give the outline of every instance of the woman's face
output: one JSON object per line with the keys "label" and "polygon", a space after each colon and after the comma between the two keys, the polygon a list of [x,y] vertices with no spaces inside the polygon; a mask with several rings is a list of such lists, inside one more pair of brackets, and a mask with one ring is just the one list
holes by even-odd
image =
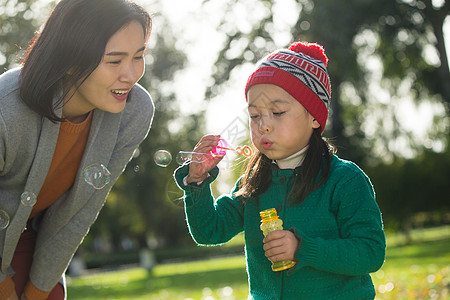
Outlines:
{"label": "woman's face", "polygon": [[81,85],[70,100],[64,104],[63,111],[64,116],[70,121],[75,123],[80,122],[84,119],[87,113],[96,108],[111,113],[120,113],[125,107],[128,94],[137,81],[141,78],[144,73],[145,64],[144,57],[146,48],[145,46],[146,42],[143,29],[140,23],[136,21],[132,21],[114,34],[107,43],[102,61],[92,73]]}
{"label": "woman's face", "polygon": [[286,158],[299,151],[308,145],[309,141],[314,129],[320,126],[311,114],[293,97],[283,89],[273,84],[258,84],[250,87],[248,91],[248,110],[250,118],[250,125],[252,142],[258,150],[264,154],[269,158],[274,160]]}

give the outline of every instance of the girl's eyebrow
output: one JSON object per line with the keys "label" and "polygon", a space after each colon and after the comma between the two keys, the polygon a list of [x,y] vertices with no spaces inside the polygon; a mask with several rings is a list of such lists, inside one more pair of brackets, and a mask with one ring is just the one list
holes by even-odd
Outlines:
{"label": "girl's eyebrow", "polygon": [[[272,100],[270,101],[270,105],[285,104],[289,104],[290,102],[286,100],[280,99],[275,99],[277,100]],[[256,104],[250,103],[248,105],[249,109],[251,107],[259,107]]]}
{"label": "girl's eyebrow", "polygon": [[[105,56],[128,56],[129,54],[128,52],[124,52],[112,51],[113,52],[106,53]],[[137,51],[135,52],[138,53],[143,51],[147,48],[144,46]]]}
{"label": "girl's eyebrow", "polygon": [[277,100],[272,100],[271,103],[273,104],[277,104],[281,103],[282,104],[286,104],[290,103],[290,101],[281,99],[275,99]]}

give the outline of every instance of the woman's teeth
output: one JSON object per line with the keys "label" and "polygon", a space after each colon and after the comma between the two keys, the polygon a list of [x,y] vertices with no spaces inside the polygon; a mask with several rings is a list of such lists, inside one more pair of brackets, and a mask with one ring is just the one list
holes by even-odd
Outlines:
{"label": "woman's teeth", "polygon": [[128,90],[112,90],[113,93],[117,95],[121,96],[129,92]]}

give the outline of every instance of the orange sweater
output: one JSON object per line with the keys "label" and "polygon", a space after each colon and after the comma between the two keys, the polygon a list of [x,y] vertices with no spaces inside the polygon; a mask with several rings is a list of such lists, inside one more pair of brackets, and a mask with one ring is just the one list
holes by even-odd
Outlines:
{"label": "orange sweater", "polygon": [[89,133],[92,116],[91,112],[84,122],[76,124],[68,122],[62,122],[60,128],[58,139],[50,168],[47,174],[46,178],[37,198],[37,201],[31,212],[30,219],[47,208],[66,192],[74,183],[87,141]]}
{"label": "orange sweater", "polygon": [[[43,185],[37,198],[37,202],[34,206],[30,215],[30,219],[47,208],[71,188],[75,180],[77,173],[88,139],[92,117],[91,112],[86,119],[81,123],[76,124],[68,121],[61,123],[57,143],[50,167]],[[50,292],[42,291],[37,288],[29,281],[26,286],[24,292],[28,299],[35,300],[46,299]],[[11,295],[14,288],[14,284],[12,278],[8,277],[0,284],[0,295]]]}

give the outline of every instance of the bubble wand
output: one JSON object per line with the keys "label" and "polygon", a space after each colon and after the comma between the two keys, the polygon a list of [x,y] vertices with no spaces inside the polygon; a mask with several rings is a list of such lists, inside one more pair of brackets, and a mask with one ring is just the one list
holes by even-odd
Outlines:
{"label": "bubble wand", "polygon": [[219,139],[217,146],[212,149],[209,153],[203,153],[192,152],[180,151],[177,156],[176,160],[178,164],[182,165],[188,161],[200,163],[204,161],[208,158],[208,154],[212,155],[214,157],[220,156],[224,156],[227,150],[234,151],[239,155],[241,155],[247,158],[252,155],[252,149],[247,145],[235,147],[234,149],[229,147],[224,139]]}
{"label": "bubble wand", "polygon": [[226,151],[222,151],[217,149],[236,151],[236,154],[241,155],[247,158],[251,156],[252,154],[252,149],[248,145],[240,146],[237,147],[233,149],[234,148],[229,148],[225,140],[223,139],[219,139],[218,144],[218,145],[211,150],[211,154],[214,156],[222,156],[226,154]]}

